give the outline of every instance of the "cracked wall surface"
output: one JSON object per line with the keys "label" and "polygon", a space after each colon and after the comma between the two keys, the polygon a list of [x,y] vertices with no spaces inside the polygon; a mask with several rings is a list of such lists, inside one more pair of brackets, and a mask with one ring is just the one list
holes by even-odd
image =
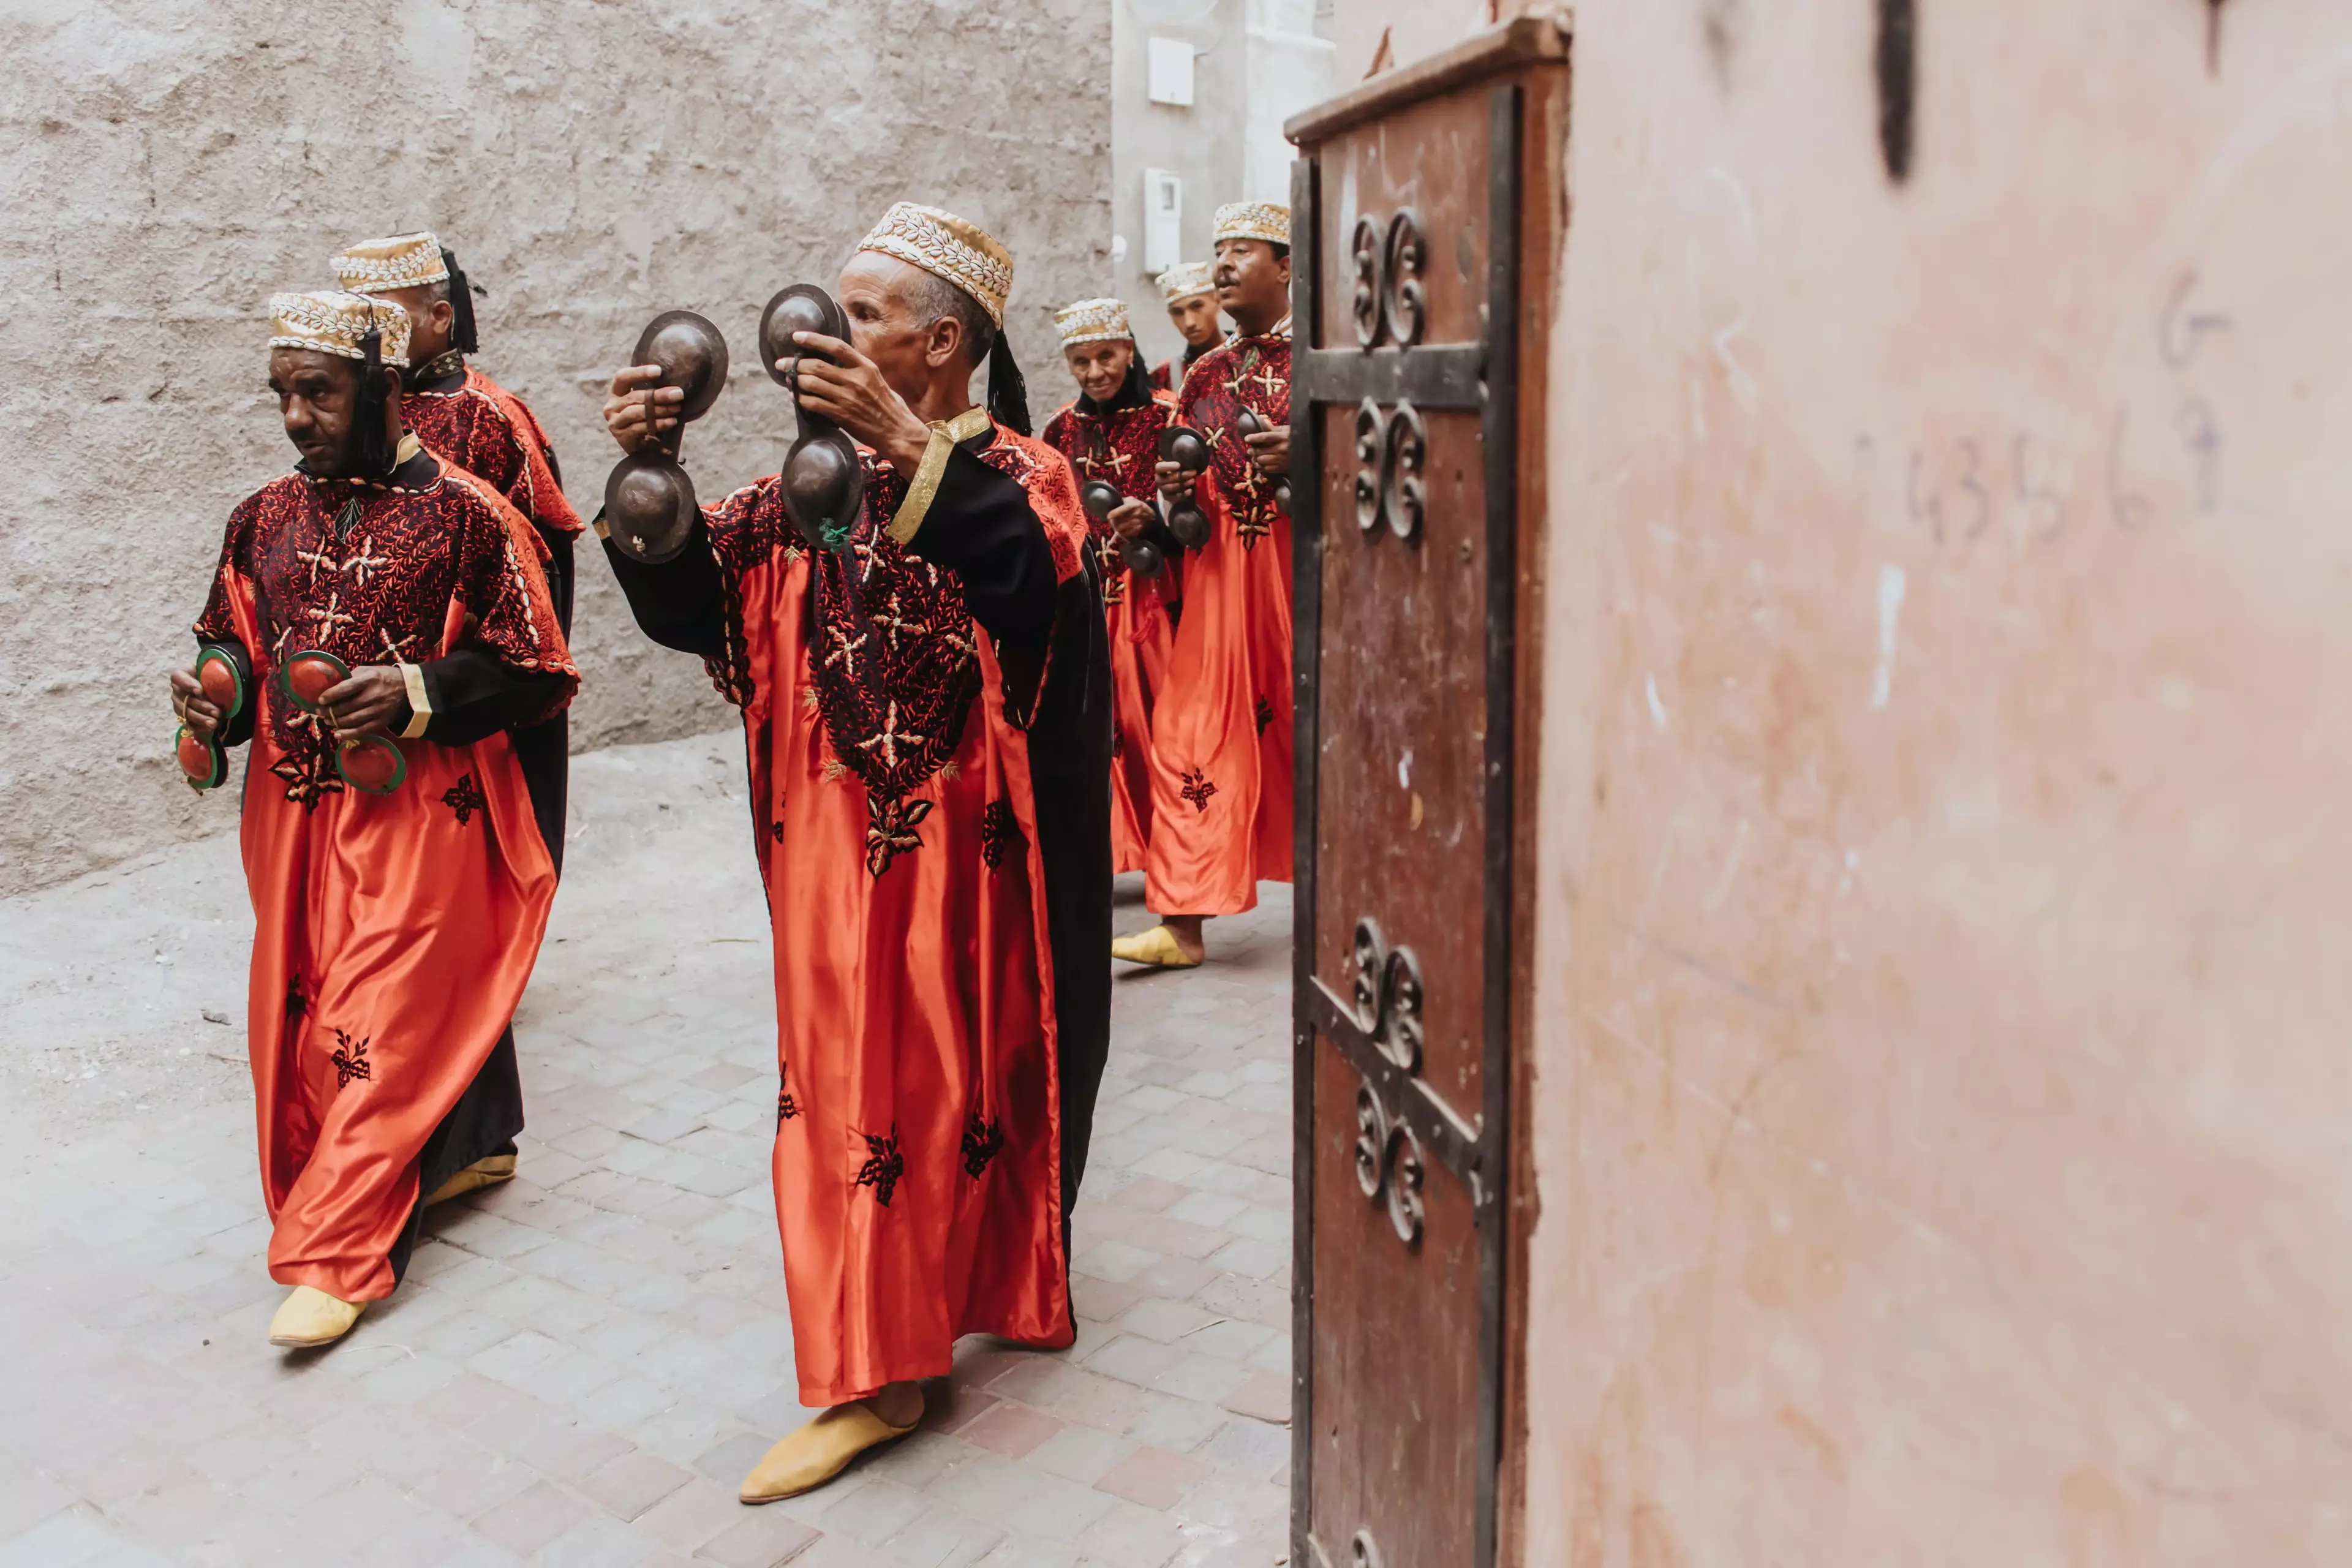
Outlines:
{"label": "cracked wall surface", "polygon": [[[13,218],[0,237],[0,352],[13,370],[0,395],[9,442],[0,513],[0,893],[22,890],[233,823],[230,793],[198,800],[178,783],[163,672],[184,658],[228,510],[293,460],[264,387],[262,300],[272,289],[328,286],[327,257],[352,238],[429,226],[444,237],[481,287],[482,368],[529,399],[554,439],[574,504],[593,514],[614,453],[596,416],[604,382],[656,310],[690,307],[718,321],[735,353],[730,393],[686,437],[686,458],[706,500],[774,468],[793,434],[788,405],[749,353],[760,306],[785,282],[832,279],[847,250],[892,199],[949,205],[1003,237],[1017,258],[1010,331],[1042,411],[1062,386],[1049,307],[1091,290],[1108,258],[1109,10],[1096,0],[863,0],[836,4],[597,4],[583,0],[366,0],[332,12],[252,0],[0,8],[0,187]],[[575,749],[718,729],[733,721],[692,659],[651,647],[636,632],[592,540],[583,554],[574,646],[584,678],[572,728]]]}

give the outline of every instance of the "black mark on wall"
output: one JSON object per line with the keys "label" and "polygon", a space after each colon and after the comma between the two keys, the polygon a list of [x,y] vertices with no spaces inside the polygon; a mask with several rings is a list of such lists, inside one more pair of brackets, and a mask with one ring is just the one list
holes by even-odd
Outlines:
{"label": "black mark on wall", "polygon": [[1740,0],[1704,0],[1702,10],[1703,35],[1719,89],[1727,90],[1730,85],[1731,68],[1740,44],[1744,25]]}
{"label": "black mark on wall", "polygon": [[2208,15],[2207,45],[2209,74],[2218,76],[2220,68],[2222,9],[2225,0],[2207,0]]}
{"label": "black mark on wall", "polygon": [[1875,63],[1879,111],[1879,138],[1889,177],[1899,184],[1906,179],[1912,163],[1915,112],[1916,33],[1916,0],[1875,0],[1877,23]]}

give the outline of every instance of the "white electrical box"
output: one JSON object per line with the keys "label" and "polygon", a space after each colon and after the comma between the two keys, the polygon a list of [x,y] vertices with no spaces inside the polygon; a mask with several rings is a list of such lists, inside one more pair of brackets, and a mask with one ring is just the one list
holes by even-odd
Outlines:
{"label": "white electrical box", "polygon": [[1175,172],[1148,168],[1144,173],[1144,269],[1154,275],[1181,261],[1182,178]]}
{"label": "white electrical box", "polygon": [[1148,95],[1151,102],[1187,107],[1193,105],[1194,47],[1189,40],[1154,36],[1147,39]]}

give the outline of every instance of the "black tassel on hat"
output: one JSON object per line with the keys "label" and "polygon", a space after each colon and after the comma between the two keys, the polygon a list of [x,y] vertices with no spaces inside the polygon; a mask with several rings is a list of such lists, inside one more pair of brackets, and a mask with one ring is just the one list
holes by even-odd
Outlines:
{"label": "black tassel on hat", "polygon": [[988,412],[994,419],[1024,437],[1033,434],[1024,376],[1001,328],[996,335],[989,355]]}
{"label": "black tassel on hat", "polygon": [[361,336],[360,387],[354,415],[352,478],[373,479],[386,479],[394,466],[394,450],[388,443],[385,430],[387,394],[382,354],[382,330],[373,326]]}
{"label": "black tassel on hat", "polygon": [[447,273],[453,313],[451,347],[462,354],[470,355],[478,353],[478,332],[468,280],[453,254],[446,246],[439,250],[442,262]]}

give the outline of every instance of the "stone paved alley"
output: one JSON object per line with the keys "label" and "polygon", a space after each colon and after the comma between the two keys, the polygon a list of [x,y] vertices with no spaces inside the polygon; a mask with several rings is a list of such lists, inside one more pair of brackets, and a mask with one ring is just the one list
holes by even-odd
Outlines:
{"label": "stone paved alley", "polygon": [[[733,1499],[742,1471],[799,1419],[766,1162],[775,1089],[766,926],[747,848],[740,742],[728,735],[599,752],[575,762],[569,874],[519,1027],[530,1122],[516,1183],[437,1210],[404,1288],[332,1349],[288,1354],[264,1342],[280,1289],[268,1279],[242,1026],[247,908],[231,833],[0,906],[0,1568],[303,1564],[677,1564],[1043,1568],[1277,1563],[1286,1516],[1288,1260],[1287,889],[1212,931],[1214,966],[1189,975],[1129,975],[1116,987],[1114,1047],[1075,1243],[1078,1344],[1058,1355],[966,1340],[921,1431],[812,1496],[752,1510]],[[1120,885],[1121,928],[1140,921],[1139,878]]]}

